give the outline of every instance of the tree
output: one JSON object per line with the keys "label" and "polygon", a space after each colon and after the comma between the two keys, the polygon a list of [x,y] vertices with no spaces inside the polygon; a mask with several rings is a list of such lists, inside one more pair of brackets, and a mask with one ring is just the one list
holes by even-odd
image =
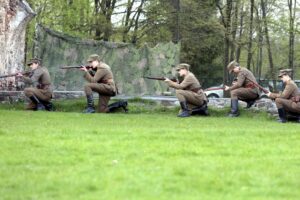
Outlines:
{"label": "tree", "polygon": [[293,69],[292,75],[292,79],[293,77],[295,68],[294,67],[294,55],[295,31],[295,21],[296,9],[296,5],[297,1],[295,0],[287,0],[288,4],[289,12],[289,68]]}
{"label": "tree", "polygon": [[19,70],[17,71],[23,70],[25,54],[25,32],[27,23],[33,18],[34,14],[33,10],[30,7],[25,0],[22,1],[18,0],[5,0],[0,2],[1,9],[0,12],[0,46],[1,50],[0,55],[0,73],[9,73]]}

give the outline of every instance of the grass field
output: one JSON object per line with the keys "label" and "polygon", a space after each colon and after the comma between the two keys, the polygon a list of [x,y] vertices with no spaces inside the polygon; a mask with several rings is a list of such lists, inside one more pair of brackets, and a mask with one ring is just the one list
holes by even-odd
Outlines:
{"label": "grass field", "polygon": [[152,109],[152,111],[133,108],[131,113],[99,114],[85,115],[76,111],[77,107],[73,104],[63,103],[57,105],[58,110],[66,109],[73,112],[31,112],[21,111],[20,107],[0,106],[0,199],[113,199],[161,199],[165,200],[174,199],[244,199],[266,200],[271,199],[300,199],[300,124],[295,123],[279,124],[263,113],[252,113],[245,110],[240,118],[231,118],[223,117],[226,111],[212,111],[211,117],[193,117],[182,119],[176,118],[176,110]]}

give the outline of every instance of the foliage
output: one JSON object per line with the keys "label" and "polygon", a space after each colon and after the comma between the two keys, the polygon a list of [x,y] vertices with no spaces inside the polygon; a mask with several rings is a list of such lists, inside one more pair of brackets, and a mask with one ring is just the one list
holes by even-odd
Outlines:
{"label": "foliage", "polygon": [[[175,0],[137,0],[119,1],[107,0],[105,6],[102,0],[75,0],[69,1],[51,0],[28,0],[32,7],[37,12],[37,16],[30,26],[27,32],[27,57],[32,56],[35,23],[40,23],[49,28],[79,37],[117,42],[128,42],[140,46],[146,43],[153,46],[161,42],[178,42],[178,35],[181,43],[181,62],[187,62],[192,65],[192,69],[205,86],[220,83],[224,74],[222,69],[228,64],[224,62],[225,39],[228,39],[230,59],[238,59],[243,66],[247,65],[248,56],[251,55],[250,68],[256,75],[267,78],[270,74],[270,60],[268,56],[266,38],[262,16],[261,1],[254,1],[253,17],[253,29],[250,31],[250,24],[251,6],[250,1],[242,0],[235,1],[231,0],[219,1],[180,0],[180,4]],[[270,46],[273,56],[273,73],[276,73],[279,68],[290,67],[289,57],[291,49],[289,45],[290,29],[290,21],[287,1],[269,1],[263,0],[266,4],[266,18],[268,25],[270,41]],[[299,49],[297,33],[299,35],[299,19],[295,18],[293,33],[295,34],[293,63],[296,73],[295,77],[299,79],[300,70],[298,70],[299,63],[298,59]],[[230,11],[230,22],[228,32],[222,21],[226,18],[226,9],[228,4],[232,5]],[[300,8],[296,6],[294,11],[298,12]],[[252,44],[251,50],[248,49],[250,41]],[[248,35],[253,32],[252,36]]]}

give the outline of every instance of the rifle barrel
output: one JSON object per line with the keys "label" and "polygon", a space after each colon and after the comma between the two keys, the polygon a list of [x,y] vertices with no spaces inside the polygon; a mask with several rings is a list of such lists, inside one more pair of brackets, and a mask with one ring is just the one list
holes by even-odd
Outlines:
{"label": "rifle barrel", "polygon": [[16,76],[20,73],[23,75],[28,74],[31,72],[29,71],[24,71],[22,72],[16,73],[4,75],[0,76],[0,78],[6,78]]}
{"label": "rifle barrel", "polygon": [[155,80],[162,80],[162,81],[166,79],[163,77],[153,77],[147,76],[143,76],[143,78],[145,78]]}
{"label": "rifle barrel", "polygon": [[91,66],[87,66],[81,65],[83,66],[68,66],[60,67],[60,69],[79,69],[85,67],[88,69],[89,69],[93,68]]}

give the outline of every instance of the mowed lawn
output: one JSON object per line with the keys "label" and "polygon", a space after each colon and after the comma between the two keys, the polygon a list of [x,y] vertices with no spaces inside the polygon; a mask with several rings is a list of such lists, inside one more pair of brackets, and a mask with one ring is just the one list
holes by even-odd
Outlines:
{"label": "mowed lawn", "polygon": [[279,124],[262,113],[245,114],[238,118],[229,118],[218,115],[209,117],[192,117],[183,119],[177,118],[175,113],[97,114],[87,115],[74,112],[33,112],[6,110],[0,110],[0,199],[112,199],[153,199],[157,200],[184,199],[253,199],[257,200],[280,199],[300,199],[300,124],[295,123]]}

